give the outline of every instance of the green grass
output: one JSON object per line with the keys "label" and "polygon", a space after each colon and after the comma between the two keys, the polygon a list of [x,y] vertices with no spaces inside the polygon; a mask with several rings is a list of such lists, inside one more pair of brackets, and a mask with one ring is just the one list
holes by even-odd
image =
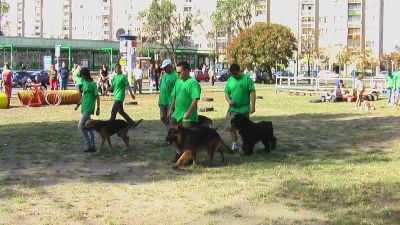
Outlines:
{"label": "green grass", "polygon": [[[263,153],[261,145],[257,145],[255,155],[248,157],[238,154],[226,156],[227,166],[222,166],[219,155],[215,155],[213,167],[205,167],[207,156],[203,151],[199,156],[200,164],[194,168],[186,165],[179,170],[172,170],[170,161],[175,148],[161,146],[167,130],[158,119],[157,95],[137,95],[138,106],[125,106],[126,111],[135,119],[144,118],[142,126],[130,132],[131,148],[125,152],[123,142],[118,138],[113,136],[112,141],[115,151],[109,151],[108,147],[99,153],[84,154],[82,133],[76,127],[81,114],[73,110],[73,106],[29,108],[21,107],[0,111],[0,198],[0,224],[232,224],[397,224],[400,219],[400,178],[399,111],[386,106],[384,99],[377,102],[378,110],[372,112],[356,111],[353,103],[327,103],[313,104],[308,101],[319,96],[290,96],[285,93],[276,93],[272,86],[257,85],[257,94],[265,98],[257,100],[257,111],[252,117],[255,121],[272,120],[278,141],[277,150],[269,154]],[[226,143],[230,144],[228,133],[224,131],[226,107],[221,87],[210,87],[202,91],[202,96],[215,98],[214,102],[200,102],[200,107],[213,106],[215,111],[204,114],[214,119],[214,123]],[[100,119],[109,119],[112,100],[103,98]]]}

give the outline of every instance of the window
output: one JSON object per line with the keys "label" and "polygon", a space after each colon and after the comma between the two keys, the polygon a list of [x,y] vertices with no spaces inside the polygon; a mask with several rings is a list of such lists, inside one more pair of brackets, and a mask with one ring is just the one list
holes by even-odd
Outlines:
{"label": "window", "polygon": [[184,12],[191,12],[191,9],[193,8],[189,7],[184,7]]}
{"label": "window", "polygon": [[353,15],[355,16],[349,16],[348,18],[348,22],[355,23],[360,23],[361,21],[361,16],[357,15]]}

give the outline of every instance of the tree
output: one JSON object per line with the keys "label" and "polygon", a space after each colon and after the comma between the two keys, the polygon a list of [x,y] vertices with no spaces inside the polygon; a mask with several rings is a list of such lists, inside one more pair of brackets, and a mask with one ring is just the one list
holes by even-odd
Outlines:
{"label": "tree", "polygon": [[286,66],[288,65],[289,61],[293,56],[294,51],[297,50],[296,39],[294,35],[288,27],[283,25],[277,24],[257,23],[250,28],[246,29],[230,42],[228,46],[228,58],[251,70],[258,69],[263,70],[268,72],[270,80],[272,80],[272,72],[271,70],[277,62],[281,62]]}
{"label": "tree", "polygon": [[323,50],[318,47],[317,42],[318,44],[319,35],[319,31],[314,29],[309,29],[308,33],[307,33],[301,37],[301,47],[300,52],[301,58],[306,59],[307,63],[307,72],[309,77],[311,77],[311,64],[315,59],[319,60],[320,56],[321,55]]}
{"label": "tree", "polygon": [[[9,23],[7,21],[5,22],[2,21],[1,18],[5,16],[8,13],[9,9],[10,8],[8,3],[4,1],[0,1],[0,33],[1,32],[6,29],[9,29]],[[1,33],[0,36],[2,35]]]}
{"label": "tree", "polygon": [[218,0],[217,3],[218,5],[217,10],[212,13],[211,19],[214,26],[217,32],[227,35],[227,43],[229,43],[232,37],[236,36],[245,29],[251,25],[252,13],[257,0]]}
{"label": "tree", "polygon": [[378,60],[373,56],[373,52],[372,49],[368,48],[363,52],[355,56],[355,60],[359,69],[364,72],[366,68],[375,68],[378,64]]}
{"label": "tree", "polygon": [[175,64],[177,59],[177,54],[176,52],[178,48],[183,46],[188,45],[190,35],[193,31],[193,27],[196,25],[197,21],[192,14],[188,14],[182,15],[177,13],[175,4],[168,0],[163,0],[160,4],[154,1],[151,5],[150,8],[139,13],[139,18],[145,21],[142,27],[139,36],[143,39],[145,37],[146,43],[159,44],[167,52],[169,56],[173,58]]}
{"label": "tree", "polygon": [[347,74],[347,67],[352,63],[354,55],[353,52],[350,51],[347,46],[344,46],[341,50],[337,56],[337,58],[339,65],[343,65],[344,69],[345,73],[344,71],[345,77]]}

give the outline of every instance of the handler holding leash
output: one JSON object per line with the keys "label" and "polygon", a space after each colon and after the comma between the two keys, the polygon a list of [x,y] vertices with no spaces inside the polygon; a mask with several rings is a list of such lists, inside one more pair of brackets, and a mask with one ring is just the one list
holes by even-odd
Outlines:
{"label": "handler holding leash", "polygon": [[[177,126],[181,122],[184,127],[190,127],[196,125],[198,122],[197,104],[200,97],[201,92],[201,88],[198,82],[194,78],[190,76],[190,65],[186,62],[180,62],[177,67],[177,72],[180,78],[176,82],[174,88],[172,92],[172,98],[171,107],[168,113],[169,122],[169,126]],[[181,154],[177,152],[173,161],[171,162],[175,163],[179,158]]]}
{"label": "handler holding leash", "polygon": [[237,64],[232,64],[230,67],[230,71],[232,75],[228,80],[224,90],[225,98],[229,105],[226,117],[227,121],[227,128],[229,128],[233,144],[231,148],[234,151],[238,150],[237,142],[238,138],[237,132],[231,125],[231,119],[237,114],[242,114],[248,117],[251,112],[251,114],[255,112],[256,94],[254,84],[252,80],[249,76],[241,74],[240,71],[240,66]]}

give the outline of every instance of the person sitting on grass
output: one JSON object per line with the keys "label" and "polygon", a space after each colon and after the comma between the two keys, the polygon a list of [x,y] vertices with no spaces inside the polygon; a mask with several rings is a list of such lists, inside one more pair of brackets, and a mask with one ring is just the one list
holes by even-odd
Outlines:
{"label": "person sitting on grass", "polygon": [[90,74],[90,70],[85,67],[81,69],[80,74],[82,78],[82,97],[77,105],[76,104],[75,110],[77,110],[81,104],[82,105],[81,110],[82,115],[80,120],[78,124],[78,128],[82,130],[83,135],[85,143],[87,148],[83,152],[95,152],[96,150],[94,139],[94,135],[93,130],[89,130],[85,129],[85,125],[87,121],[91,119],[91,115],[94,114],[95,106],[97,102],[96,116],[100,116],[100,100],[96,84],[93,80]]}

